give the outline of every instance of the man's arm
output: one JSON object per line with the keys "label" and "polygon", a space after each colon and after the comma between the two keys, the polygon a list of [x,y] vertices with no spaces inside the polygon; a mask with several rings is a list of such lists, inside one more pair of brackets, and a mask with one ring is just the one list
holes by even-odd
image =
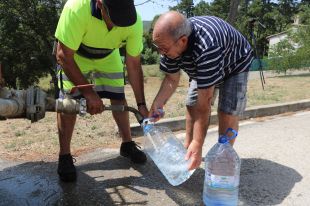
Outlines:
{"label": "man's arm", "polygon": [[[171,74],[172,73],[166,73],[165,77],[162,82],[161,85],[161,86],[156,97],[153,102],[152,106],[150,110],[150,115],[148,116],[152,116],[153,114],[157,114],[157,110],[163,107],[175,91],[178,85],[180,78],[180,72],[179,72]],[[156,121],[158,120],[157,118]]]}
{"label": "man's arm", "polygon": [[209,119],[211,111],[211,104],[213,95],[214,87],[213,85],[212,87],[205,89],[198,89],[198,97],[197,102],[195,106],[194,113],[195,121],[194,119],[193,130],[193,139],[190,144],[187,151],[186,158],[187,159],[191,159],[189,167],[190,170],[197,168],[201,164],[202,154],[202,148],[207,131],[209,123]]}
{"label": "man's arm", "polygon": [[[129,81],[132,87],[135,97],[137,104],[141,103],[145,103],[144,85],[143,74],[143,73],[141,65],[140,55],[136,57],[134,57],[126,53],[126,66],[127,68]],[[146,105],[140,105],[142,106],[138,106],[138,109],[144,117],[148,116],[148,111]]]}
{"label": "man's arm", "polygon": [[[74,60],[74,55],[75,51],[67,47],[63,44],[60,41],[57,46],[57,61],[62,67],[66,75],[69,79],[75,85],[82,85],[89,84],[89,83],[85,77],[84,77],[75,61]],[[89,113],[92,114],[100,113],[104,110],[104,106],[101,100],[97,94],[93,89],[92,87],[86,87],[84,88],[80,88],[79,91],[83,94],[87,101],[87,108]]]}

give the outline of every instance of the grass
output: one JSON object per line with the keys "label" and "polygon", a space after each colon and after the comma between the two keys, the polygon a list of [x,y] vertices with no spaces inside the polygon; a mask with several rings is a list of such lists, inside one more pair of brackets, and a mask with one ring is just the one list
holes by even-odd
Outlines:
{"label": "grass", "polygon": [[305,75],[297,75],[274,77],[266,79],[265,91],[263,90],[260,84],[260,80],[253,80],[249,81],[248,90],[248,106],[266,105],[269,104],[279,103],[295,101],[303,99],[307,99],[310,98],[310,94],[307,88],[309,88],[310,84],[310,73]]}
{"label": "grass", "polygon": [[37,85],[45,91],[47,91],[51,89],[50,80],[51,82],[51,77],[49,74],[48,76],[41,78],[39,84]]}
{"label": "grass", "polygon": [[16,132],[15,133],[16,138],[17,137],[22,136],[26,134],[25,131],[18,131]]}
{"label": "grass", "polygon": [[159,77],[161,80],[164,76],[164,74],[163,73],[159,71],[159,65],[155,64],[156,65],[144,65],[143,68],[144,76],[147,77]]}
{"label": "grass", "polygon": [[[58,136],[56,124],[56,114],[51,112],[47,112],[46,117],[38,122],[31,124],[29,120],[23,119],[11,119],[1,122],[0,129],[0,154],[1,158],[6,157],[11,159],[38,160],[44,159],[53,160],[57,159],[59,146],[58,141]],[[310,73],[295,75],[278,76],[272,75],[266,76],[265,90],[262,89],[261,83],[259,78],[250,78],[248,85],[248,107],[262,105],[289,102],[306,99],[310,99],[310,93],[308,89],[310,86]],[[120,140],[116,125],[112,118],[111,112],[107,111],[99,115],[79,117],[75,126],[71,147],[72,153],[76,155],[89,150],[100,147],[119,147]],[[165,107],[165,118],[180,116],[184,116],[185,112],[185,99],[187,91],[188,80],[186,75],[182,75],[182,79],[175,93],[168,102]],[[145,91],[146,101],[149,107],[157,93],[163,76],[158,70],[158,65],[143,66],[145,77]],[[130,85],[125,85],[126,95],[129,106],[136,107],[135,99]],[[39,86],[45,90],[49,90],[49,77],[41,79]],[[137,123],[134,115],[130,113],[130,119],[131,123]],[[104,100],[105,105],[110,101]],[[217,107],[213,107],[214,112]],[[142,139],[138,137],[138,142]]]}

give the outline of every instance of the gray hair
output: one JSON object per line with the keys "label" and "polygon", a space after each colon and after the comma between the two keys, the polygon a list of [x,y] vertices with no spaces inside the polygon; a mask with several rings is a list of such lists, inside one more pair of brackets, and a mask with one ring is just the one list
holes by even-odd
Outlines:
{"label": "gray hair", "polygon": [[172,38],[176,40],[182,36],[184,35],[188,37],[191,34],[192,30],[190,21],[184,17],[183,21],[174,28],[170,28],[172,29],[169,31],[168,31]]}

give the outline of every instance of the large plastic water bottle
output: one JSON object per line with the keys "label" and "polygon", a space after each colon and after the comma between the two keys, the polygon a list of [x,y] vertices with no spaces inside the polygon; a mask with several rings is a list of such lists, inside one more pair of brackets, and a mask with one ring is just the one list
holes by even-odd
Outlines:
{"label": "large plastic water bottle", "polygon": [[[184,182],[193,174],[194,170],[189,171],[187,167],[190,162],[185,160],[186,150],[181,142],[176,137],[169,128],[165,127],[157,126],[151,123],[143,123],[144,137],[144,149],[151,158],[162,173],[171,185],[175,186],[179,185]],[[147,119],[143,121],[149,121]]]}
{"label": "large plastic water bottle", "polygon": [[205,205],[210,206],[236,206],[238,203],[238,192],[240,172],[241,161],[238,155],[231,145],[230,145],[229,141],[237,136],[237,132],[230,128],[226,132],[226,134],[220,137],[218,141],[210,150],[207,154],[205,158],[205,179],[203,191],[203,201]]}

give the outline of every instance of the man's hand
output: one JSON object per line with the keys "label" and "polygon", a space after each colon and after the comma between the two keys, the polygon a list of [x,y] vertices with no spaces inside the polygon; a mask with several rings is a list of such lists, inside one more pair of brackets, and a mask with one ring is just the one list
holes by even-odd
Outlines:
{"label": "man's hand", "polygon": [[87,111],[89,113],[92,115],[102,113],[104,111],[104,107],[105,107],[101,99],[96,92],[91,92],[90,94],[84,95],[86,99]]}
{"label": "man's hand", "polygon": [[152,106],[151,107],[150,112],[149,110],[149,114],[148,116],[153,119],[151,120],[155,122],[157,121],[161,118],[162,118],[164,114],[158,111],[161,110],[162,110],[164,105],[162,104],[160,104],[155,101],[154,101]]}
{"label": "man's hand", "polygon": [[188,148],[187,153],[185,158],[186,160],[190,160],[190,162],[188,166],[188,169],[191,170],[198,168],[200,166],[202,159],[202,145],[196,141],[194,140],[192,140]]}

